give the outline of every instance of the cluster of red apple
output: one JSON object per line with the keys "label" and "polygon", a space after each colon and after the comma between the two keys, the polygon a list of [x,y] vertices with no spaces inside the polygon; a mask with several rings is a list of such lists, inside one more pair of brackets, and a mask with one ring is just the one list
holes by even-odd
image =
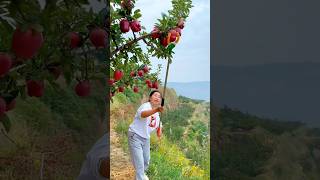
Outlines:
{"label": "cluster of red apple", "polygon": [[[116,70],[114,73],[113,78],[110,78],[108,82],[111,87],[115,85],[115,83],[119,81],[123,78],[124,74],[123,71],[119,70]],[[133,71],[130,72],[130,77],[134,78],[137,77],[142,77],[149,72],[150,68],[146,65],[144,65],[143,68],[139,69],[137,72]],[[146,83],[149,88],[153,88],[158,89],[158,83],[157,81],[151,82],[151,80],[147,79],[146,78]],[[118,92],[120,93],[124,92],[125,88],[124,86],[120,85],[117,89]],[[133,86],[133,90],[136,94],[137,93],[139,92],[139,88],[137,86]],[[113,95],[114,97],[115,92],[110,91],[110,99]]]}
{"label": "cluster of red apple", "polygon": [[182,30],[184,27],[184,20],[185,19],[181,18],[175,27],[171,29],[166,33],[167,32],[161,32],[158,27],[154,27],[154,28],[151,33],[151,37],[154,39],[159,39],[161,45],[165,47],[167,47],[170,43],[177,42],[178,42],[182,32]]}
{"label": "cluster of red apple", "polygon": [[137,32],[141,31],[141,26],[138,20],[129,21],[125,18],[121,20],[120,23],[120,29],[122,33],[126,33],[130,31],[130,27],[133,32]]}
{"label": "cluster of red apple", "polygon": [[[8,74],[11,68],[18,65],[18,59],[20,63],[22,63],[29,60],[34,57],[41,47],[42,47],[44,40],[42,32],[38,31],[32,26],[24,29],[17,27],[13,33],[12,42],[12,46],[11,48],[14,55],[7,53],[0,52],[0,78],[2,78]],[[39,97],[43,96],[44,92],[44,84],[43,80],[27,79],[26,84],[27,94],[31,97]],[[89,38],[92,44],[97,48],[104,48],[106,45],[107,34],[106,31],[100,28],[95,28],[90,31]],[[85,80],[77,84],[75,88],[75,92],[80,96],[88,96],[90,93],[90,86],[89,81]],[[74,32],[70,32],[68,35],[68,41],[70,48],[74,49],[75,48],[80,47],[82,43],[82,39],[78,33]],[[0,114],[1,114],[8,110],[13,109],[15,104],[15,99],[10,102],[5,102],[4,98],[0,97]],[[55,76],[56,80],[61,74],[61,69],[52,66],[47,69]],[[11,57],[15,57],[14,59]]]}
{"label": "cluster of red apple", "polygon": [[[138,20],[134,20],[128,21],[130,20],[126,17],[124,17],[120,22],[120,29],[122,33],[126,33],[130,31],[130,27],[133,32],[140,32],[141,30],[141,26]],[[127,14],[131,15],[131,11],[133,7],[133,2],[132,4],[131,0],[125,0],[121,1],[121,7],[125,10],[127,10]],[[130,16],[129,18],[131,18]]]}

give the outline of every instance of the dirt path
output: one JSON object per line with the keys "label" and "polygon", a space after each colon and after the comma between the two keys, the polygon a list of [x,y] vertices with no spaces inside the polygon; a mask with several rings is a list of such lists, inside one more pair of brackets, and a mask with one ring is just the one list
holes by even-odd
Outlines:
{"label": "dirt path", "polygon": [[117,113],[115,113],[111,114],[110,125],[110,136],[111,144],[110,148],[111,152],[111,179],[114,180],[133,180],[134,178],[134,173],[135,175],[134,169],[130,160],[129,154],[125,153],[120,143],[119,136],[116,132],[115,129],[116,124],[116,120],[120,118],[124,118],[124,110],[117,110]]}

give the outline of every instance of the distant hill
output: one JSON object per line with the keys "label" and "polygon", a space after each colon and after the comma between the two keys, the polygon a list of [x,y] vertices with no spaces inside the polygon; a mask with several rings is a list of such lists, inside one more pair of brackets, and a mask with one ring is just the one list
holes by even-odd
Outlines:
{"label": "distant hill", "polygon": [[270,64],[239,67],[231,66],[214,66],[213,69],[214,74],[213,81],[215,85],[213,91],[213,101],[220,106],[226,105],[230,107],[237,108],[242,111],[247,112],[264,117],[275,118],[293,121],[302,121],[313,126],[320,126],[320,113],[319,109],[320,105],[320,63],[278,63],[276,64]]}
{"label": "distant hill", "polygon": [[208,81],[201,81],[197,82],[168,82],[167,86],[174,89],[178,95],[180,95],[193,99],[204,100],[209,101],[210,99],[210,82]]}
{"label": "distant hill", "polygon": [[212,156],[214,157],[211,171],[214,171],[213,179],[217,179],[232,180],[236,179],[255,180],[263,180],[276,179],[280,180],[295,179],[320,179],[320,129],[310,128],[305,127],[303,124],[295,122],[277,121],[256,116],[226,107],[222,108],[213,107],[214,122],[211,148],[214,149]]}

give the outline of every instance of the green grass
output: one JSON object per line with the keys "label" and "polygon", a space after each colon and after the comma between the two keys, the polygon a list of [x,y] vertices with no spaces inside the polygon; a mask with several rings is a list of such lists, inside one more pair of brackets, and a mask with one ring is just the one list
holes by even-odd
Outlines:
{"label": "green grass", "polygon": [[115,129],[118,134],[119,136],[120,134],[120,141],[121,145],[123,148],[125,152],[129,152],[128,144],[128,140],[127,135],[128,129],[130,124],[129,121],[123,120],[119,120],[116,125],[116,129]]}
{"label": "green grass", "polygon": [[[95,92],[88,98],[80,98],[75,95],[72,87],[66,89],[62,91],[57,91],[48,85],[45,90],[45,95],[40,98],[34,98],[28,97],[24,100],[18,98],[16,108],[8,113],[12,126],[8,136],[15,141],[16,145],[7,140],[4,136],[0,136],[0,152],[1,156],[9,160],[10,164],[0,168],[0,178],[9,179],[33,179],[39,175],[39,159],[41,159],[41,152],[54,151],[55,153],[67,146],[70,147],[66,152],[58,155],[54,160],[59,160],[57,165],[53,163],[54,167],[49,167],[49,165],[45,163],[46,168],[45,177],[50,179],[73,179],[78,176],[83,161],[87,152],[95,142],[101,135],[97,130],[99,124],[102,119],[102,115],[105,110],[103,97],[99,92]],[[26,162],[19,166],[15,161]],[[65,144],[59,144],[59,140],[67,142]],[[49,156],[46,158],[53,158],[53,155]],[[53,168],[55,171],[48,170]],[[63,136],[67,136],[65,140]]]}

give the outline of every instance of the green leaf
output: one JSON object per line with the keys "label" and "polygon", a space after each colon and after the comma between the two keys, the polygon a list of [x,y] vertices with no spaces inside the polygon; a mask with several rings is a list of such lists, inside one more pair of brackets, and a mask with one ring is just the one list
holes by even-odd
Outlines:
{"label": "green leaf", "polygon": [[19,90],[20,94],[20,96],[24,101],[26,98],[26,91],[25,86],[20,86]]}
{"label": "green leaf", "polygon": [[9,118],[6,114],[2,114],[4,115],[1,115],[0,120],[2,123],[7,133],[10,131],[11,127],[11,123]]}

